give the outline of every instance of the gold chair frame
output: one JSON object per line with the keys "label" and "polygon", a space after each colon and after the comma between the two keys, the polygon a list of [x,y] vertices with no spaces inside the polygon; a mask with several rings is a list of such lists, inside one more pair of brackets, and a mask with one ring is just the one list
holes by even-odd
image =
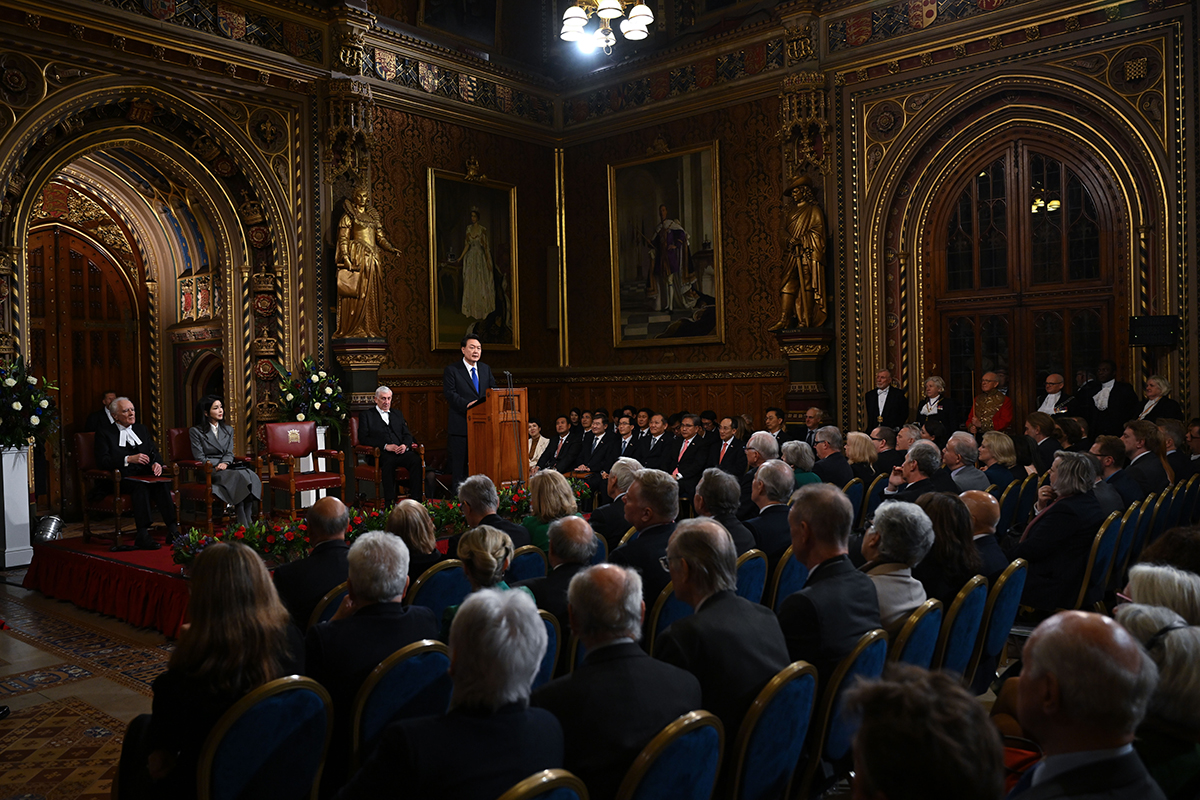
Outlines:
{"label": "gold chair frame", "polygon": [[623,779],[614,800],[632,800],[639,784],[649,770],[670,744],[680,737],[700,727],[708,726],[716,729],[718,736],[718,761],[713,784],[714,790],[720,777],[720,763],[723,750],[725,736],[722,723],[715,715],[707,711],[699,710],[686,713],[670,723],[647,744],[635,759]]}
{"label": "gold chair frame", "polygon": [[361,686],[355,698],[352,734],[351,776],[361,765],[361,732],[362,716],[365,710],[367,699],[378,684],[396,665],[413,657],[427,653],[438,652],[449,657],[448,647],[443,643],[430,639],[422,639],[401,648],[386,658],[372,670]]}

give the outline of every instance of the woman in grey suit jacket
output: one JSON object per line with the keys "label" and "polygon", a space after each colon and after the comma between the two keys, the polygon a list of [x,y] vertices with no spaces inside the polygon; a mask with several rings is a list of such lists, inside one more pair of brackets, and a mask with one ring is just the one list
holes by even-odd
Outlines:
{"label": "woman in grey suit jacket", "polygon": [[230,468],[234,464],[233,443],[233,430],[224,420],[224,412],[222,400],[214,395],[207,395],[198,404],[195,424],[189,431],[193,459],[209,462],[214,468],[212,476],[213,494],[220,500],[234,507],[238,524],[249,526],[262,494],[261,480],[253,470]]}

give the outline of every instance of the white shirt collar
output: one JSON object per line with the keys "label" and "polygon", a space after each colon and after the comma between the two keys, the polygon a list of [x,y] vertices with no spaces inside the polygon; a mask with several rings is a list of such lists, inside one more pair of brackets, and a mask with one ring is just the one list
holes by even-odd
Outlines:
{"label": "white shirt collar", "polygon": [[477,361],[475,365],[474,365],[469,362],[464,358],[463,363],[469,374],[472,369],[477,369]]}
{"label": "white shirt collar", "polygon": [[119,447],[136,446],[143,443],[133,430],[132,426],[127,427],[117,424],[117,428],[119,433]]}

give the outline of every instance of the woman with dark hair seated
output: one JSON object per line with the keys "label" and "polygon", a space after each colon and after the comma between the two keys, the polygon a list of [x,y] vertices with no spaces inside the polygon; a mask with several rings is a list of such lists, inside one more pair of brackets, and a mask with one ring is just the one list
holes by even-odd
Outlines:
{"label": "woman with dark hair seated", "polygon": [[408,548],[410,557],[409,574],[414,581],[430,568],[446,558],[437,548],[437,544],[434,523],[424,505],[407,497],[395,506],[389,516],[385,526],[387,532],[399,537]]}
{"label": "woman with dark hair seated", "polygon": [[127,730],[120,761],[119,789],[121,798],[195,798],[199,756],[207,736],[223,714],[251,690],[280,677],[303,672],[303,639],[294,626],[260,557],[247,546],[232,541],[208,545],[196,559],[190,583],[189,624],[183,627],[166,671],[154,680],[152,714],[136,717]]}
{"label": "woman with dark hair seated", "polygon": [[980,572],[982,561],[973,540],[973,525],[969,510],[959,497],[951,493],[933,492],[920,496],[916,502],[931,520],[934,533],[934,542],[928,556],[912,569],[912,575],[924,585],[927,596],[939,599],[947,609],[968,580]]}
{"label": "woman with dark hair seated", "polygon": [[253,470],[240,468],[241,463],[234,460],[233,445],[233,429],[224,419],[224,408],[221,399],[215,395],[207,395],[198,402],[195,418],[195,425],[189,429],[189,435],[193,459],[213,464],[212,481],[213,495],[235,509],[237,522],[242,525],[250,526],[262,494],[261,480]]}
{"label": "woman with dark hair seated", "polygon": [[944,424],[936,419],[931,419],[923,423],[921,428],[923,440],[934,442],[940,450],[945,448],[950,436],[950,432]]}

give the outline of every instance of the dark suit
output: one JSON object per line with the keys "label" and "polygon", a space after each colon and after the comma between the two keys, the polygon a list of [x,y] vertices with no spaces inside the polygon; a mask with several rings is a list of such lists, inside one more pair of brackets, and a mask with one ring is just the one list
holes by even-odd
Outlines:
{"label": "dark suit", "polygon": [[812,472],[821,478],[822,482],[829,483],[841,488],[851,481],[855,476],[853,470],[845,456],[842,452],[835,452],[815,462]]}
{"label": "dark suit", "polygon": [[895,430],[904,425],[908,418],[909,411],[908,404],[905,394],[893,385],[889,390],[883,409],[879,410],[877,389],[868,391],[865,395],[866,419],[869,427],[885,426]]}
{"label": "dark suit", "polygon": [[355,701],[360,688],[373,669],[394,652],[420,639],[437,639],[441,625],[432,611],[420,606],[405,606],[399,603],[386,602],[370,604],[358,609],[348,618],[319,624],[307,631],[305,654],[306,673],[329,691],[333,701],[334,733],[322,776],[322,795],[331,796],[348,778]]}
{"label": "dark suit", "polygon": [[764,552],[768,559],[768,575],[773,575],[782,554],[791,544],[790,528],[788,522],[789,506],[781,504],[777,504],[762,508],[758,516],[746,522],[746,526],[754,536],[756,547]]}
{"label": "dark suit", "polygon": [[728,737],[735,738],[746,711],[766,683],[789,663],[787,646],[777,619],[769,608],[740,597],[731,589],[710,596],[695,613],[673,623],[660,636],[656,657],[690,672],[700,680],[703,707],[720,718]]}
{"label": "dark suit", "polygon": [[1143,501],[1147,494],[1141,487],[1139,483],[1130,476],[1126,470],[1122,469],[1117,471],[1105,479],[1106,483],[1116,489],[1126,506],[1131,503]]}
{"label": "dark suit", "polygon": [[757,467],[752,468],[748,467],[739,478],[740,490],[740,502],[736,516],[740,520],[745,522],[757,516],[759,512],[758,506],[754,502],[752,498],[752,488],[757,469]]}
{"label": "dark suit", "polygon": [[675,528],[675,522],[651,526],[640,531],[635,538],[610,553],[609,562],[623,566],[638,569],[641,574],[643,585],[643,598],[645,602],[648,616],[661,592],[670,581],[669,575],[660,565],[660,558],[666,555],[667,543]]}
{"label": "dark suit", "polygon": [[677,438],[669,430],[660,435],[659,440],[655,442],[653,436],[642,439],[642,448],[636,457],[644,467],[666,471],[668,463],[673,463],[678,451]]}
{"label": "dark suit", "polygon": [[1125,503],[1116,489],[1111,485],[1100,479],[1093,487],[1093,492],[1096,496],[1105,517],[1115,511],[1119,512],[1123,515],[1129,504]]}
{"label": "dark suit", "polygon": [[666,471],[676,477],[678,483],[680,496],[685,500],[690,500],[702,474],[708,465],[709,457],[709,450],[704,440],[698,435],[689,440],[681,440],[673,452],[668,451],[669,467]]}
{"label": "dark suit", "polygon": [[554,469],[562,473],[570,472],[579,464],[581,437],[570,432],[565,436],[557,436],[549,442],[538,463],[539,469]]}
{"label": "dark suit", "polygon": [[901,451],[893,449],[879,453],[875,466],[875,471],[877,475],[891,474],[892,469],[902,464],[907,454],[906,451]]}
{"label": "dark suit", "polygon": [[570,633],[567,593],[570,580],[578,573],[586,568],[589,564],[572,564],[564,563],[554,568],[544,577],[521,581],[512,585],[526,587],[531,591],[538,607],[551,613],[559,623],[560,630],[564,643],[560,648],[559,666],[565,667],[568,659],[562,656],[567,652],[565,642]]}
{"label": "dark suit", "polygon": [[724,527],[730,535],[734,543],[737,555],[740,556],[749,550],[756,548],[757,544],[755,537],[746,525],[739,521],[734,514],[713,516],[713,519]]}
{"label": "dark suit", "polygon": [[604,538],[608,545],[608,550],[610,554],[619,544],[620,540],[631,527],[624,516],[624,493],[610,503],[600,507],[590,515],[589,522],[594,532]]}
{"label": "dark suit", "polygon": [[747,464],[744,443],[735,436],[730,439],[728,447],[724,448],[726,453],[722,456],[723,443],[718,439],[710,451],[709,467],[716,467],[735,477],[739,477],[746,470]]}
{"label": "dark suit", "polygon": [[1051,437],[1047,437],[1036,444],[1036,458],[1038,462],[1039,473],[1043,473],[1049,470],[1053,463],[1056,451],[1063,449],[1061,443],[1055,440]]}
{"label": "dark suit", "polygon": [[[360,444],[381,449],[380,464],[385,504],[389,506],[394,505],[396,497],[395,470],[402,467],[408,470],[409,497],[419,502],[423,499],[424,478],[419,454],[412,449],[413,439],[402,413],[395,409],[389,410],[389,423],[385,424],[377,407],[360,412],[358,436]],[[387,445],[404,445],[407,449],[402,455],[383,449]]]}
{"label": "dark suit", "polygon": [[1186,480],[1191,476],[1191,462],[1187,453],[1179,450],[1174,450],[1166,454],[1166,459],[1172,470],[1175,484]]}
{"label": "dark suit", "polygon": [[1146,495],[1163,491],[1170,485],[1170,481],[1159,457],[1153,453],[1148,452],[1140,456],[1125,467],[1124,472],[1135,481]]}
{"label": "dark suit", "polygon": [[109,419],[107,412],[103,407],[92,412],[87,416],[84,427],[84,432],[96,432],[105,427],[113,426],[115,423]]}
{"label": "dark suit", "polygon": [[1137,418],[1141,406],[1136,393],[1130,384],[1116,380],[1110,391],[1107,409],[1102,411],[1095,407],[1094,398],[1103,386],[1097,381],[1090,382],[1077,393],[1083,414],[1089,421],[1089,433],[1093,438],[1099,435],[1109,435],[1120,436],[1126,421]]}
{"label": "dark suit", "polygon": [[[166,525],[171,529],[177,522],[175,507],[170,494],[170,482],[148,484],[126,479],[130,477],[153,477],[153,464],[162,464],[163,460],[152,438],[151,432],[143,424],[135,423],[131,427],[134,435],[140,440],[140,444],[121,447],[119,443],[120,427],[115,424],[100,427],[94,434],[94,443],[96,463],[102,470],[120,470],[122,477],[119,493],[130,495],[136,528],[139,534],[148,531],[151,520],[151,499],[157,507]],[[146,454],[150,460],[148,464],[125,464],[126,457],[136,454]]]}
{"label": "dark suit", "polygon": [[611,800],[633,761],[649,741],[668,724],[684,714],[702,707],[701,688],[696,678],[686,671],[649,657],[635,644],[626,642],[602,647],[589,652],[575,671],[540,688],[533,694],[532,703],[553,713],[562,722],[565,748],[564,767],[585,781],[591,800]]}
{"label": "dark suit", "polygon": [[617,459],[619,450],[619,435],[610,431],[605,431],[597,441],[594,436],[591,440],[585,438],[584,447],[581,453],[579,463],[584,465],[595,474],[598,481],[600,473],[609,471]]}
{"label": "dark suit", "polygon": [[933,491],[944,492],[948,492],[958,494],[962,491],[958,486],[953,477],[949,468],[943,466],[932,475],[930,479],[933,484]]}
{"label": "dark suit", "polygon": [[884,494],[883,501],[896,500],[907,502],[915,503],[918,498],[923,495],[932,492],[941,491],[934,483],[931,479],[925,478],[906,485],[894,494]]}
{"label": "dark suit", "polygon": [[1024,539],[1009,550],[1011,558],[1023,558],[1030,562],[1022,603],[1040,610],[1073,607],[1078,595],[1093,541],[1104,518],[1098,501],[1092,492],[1058,499],[1034,518],[1025,529]]}
{"label": "dark suit", "polygon": [[993,587],[996,581],[1011,562],[1002,549],[996,536],[989,534],[974,539],[974,545],[981,558],[982,564],[979,572],[988,579],[989,587]]}
{"label": "dark suit", "polygon": [[852,651],[856,643],[865,633],[882,627],[876,589],[870,577],[855,568],[846,554],[823,561],[810,575],[804,587],[784,600],[778,615],[791,661],[804,660],[816,666],[822,685],[831,677],[839,662]]}
{"label": "dark suit", "polygon": [[276,567],[274,574],[274,582],[281,599],[291,614],[293,620],[301,631],[305,630],[313,611],[323,596],[335,587],[346,581],[348,573],[347,558],[349,546],[343,539],[320,542],[306,558]]}
{"label": "dark suit", "polygon": [[405,720],[387,727],[371,757],[336,798],[372,800],[403,795],[406,799],[453,800],[494,800],[515,784],[544,769],[560,768],[563,764],[562,728],[553,715],[539,708],[529,708],[520,703],[512,703],[492,712],[461,708],[440,716]]}
{"label": "dark suit", "polygon": [[788,441],[792,441],[795,437],[788,433],[785,426],[771,434],[775,440],[778,447],[782,450],[782,445]]}
{"label": "dark suit", "polygon": [[1161,419],[1172,419],[1182,421],[1186,420],[1181,405],[1175,400],[1168,397],[1162,397],[1150,410],[1143,419],[1153,422],[1156,422]]}
{"label": "dark suit", "polygon": [[936,400],[936,413],[924,414],[924,408],[928,402],[928,398],[922,400],[914,421],[924,426],[927,421],[937,421],[946,426],[947,431],[953,432],[960,427],[962,419],[961,408],[953,399],[946,395],[940,395]]}
{"label": "dark suit", "polygon": [[1032,779],[1032,768],[1022,779],[1008,796],[1014,800],[1057,800],[1061,798],[1075,800],[1166,800],[1166,796],[1151,776],[1136,751],[1112,759],[1088,764],[1062,773],[1034,787],[1028,781]]}
{"label": "dark suit", "polygon": [[476,363],[479,387],[478,392],[462,358],[445,367],[443,374],[443,389],[448,408],[448,447],[455,490],[467,475],[468,463],[467,425],[466,416],[468,404],[485,397],[487,388],[495,388],[496,384],[490,368],[481,361]]}
{"label": "dark suit", "polygon": [[983,471],[990,484],[993,484],[1002,490],[1008,486],[1014,479],[1014,474],[1007,468],[998,462],[990,466],[986,467]]}
{"label": "dark suit", "polygon": [[632,435],[626,440],[622,438],[617,433],[616,450],[616,458],[618,459],[622,457],[635,458],[638,451],[638,444],[637,437]]}

